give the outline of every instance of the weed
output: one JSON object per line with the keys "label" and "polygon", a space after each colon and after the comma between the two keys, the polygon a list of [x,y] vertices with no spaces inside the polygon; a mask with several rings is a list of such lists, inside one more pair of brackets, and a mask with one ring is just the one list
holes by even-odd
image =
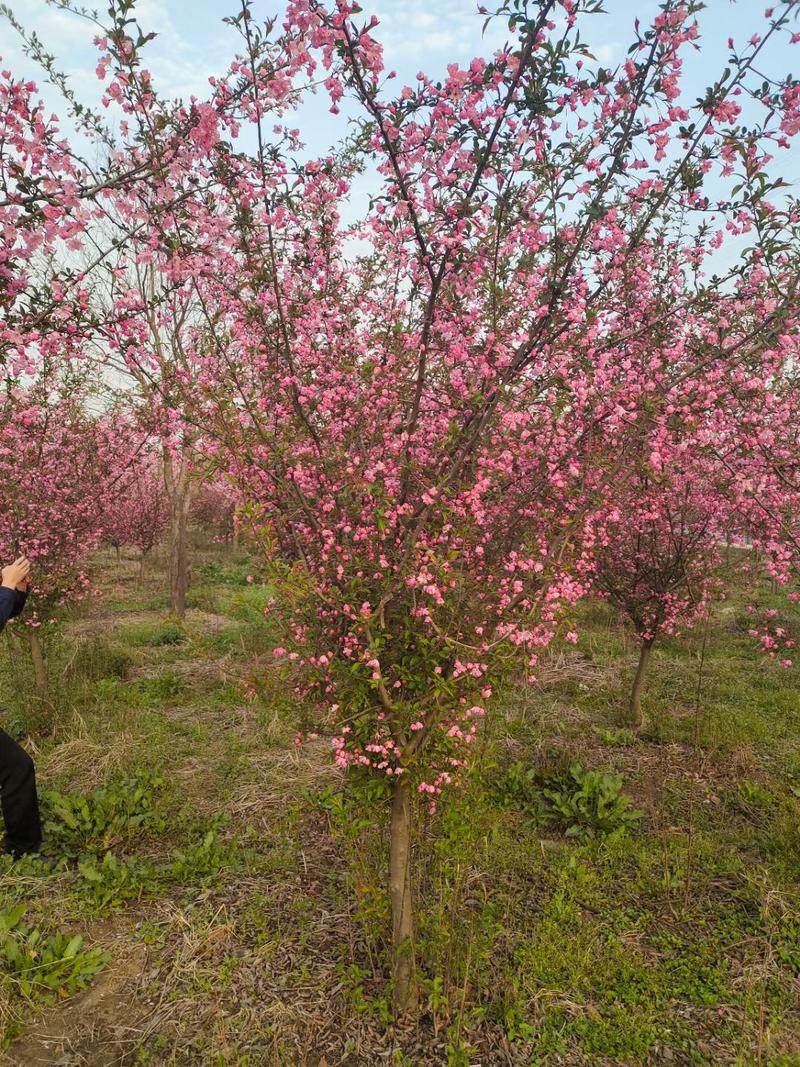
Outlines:
{"label": "weed", "polygon": [[775,946],[776,956],[785,967],[796,977],[800,977],[800,920],[787,920],[780,932],[779,938]]}
{"label": "weed", "polygon": [[268,634],[273,624],[270,619],[267,610],[275,598],[275,589],[270,585],[248,584],[244,587],[236,589],[232,594],[226,606],[226,614],[241,622],[257,626]]}
{"label": "weed", "polygon": [[389,1002],[385,995],[372,995],[367,989],[369,982],[372,977],[366,969],[355,963],[341,964],[338,970],[351,1007],[357,1012],[375,1015],[384,1026],[390,1025],[393,1017]]}
{"label": "weed", "polygon": [[602,837],[632,829],[641,818],[641,813],[631,808],[629,800],[622,792],[623,776],[596,770],[585,770],[578,762],[573,762],[565,773],[548,772],[516,762],[506,768],[492,783],[492,795],[495,803],[502,808],[520,811],[537,823],[551,823],[563,828],[569,837]]}
{"label": "weed", "polygon": [[149,643],[155,647],[174,645],[182,644],[186,639],[186,636],[182,629],[176,624],[165,624],[158,630],[153,635]]}
{"label": "weed", "polygon": [[106,678],[126,679],[129,675],[133,660],[129,651],[117,643],[110,641],[102,635],[89,640],[84,640],[77,643],[62,672],[69,678],[84,684]]}
{"label": "weed", "polygon": [[244,586],[249,586],[248,578],[252,579],[254,564],[247,559],[224,564],[215,560],[208,561],[198,568],[199,575],[206,581],[215,585]]}
{"label": "weed", "polygon": [[93,904],[98,911],[103,911],[120,906],[131,899],[139,897],[146,888],[155,888],[155,871],[135,858],[117,859],[111,852],[107,852],[101,861],[94,857],[89,857],[78,864],[78,870],[82,880],[81,885],[82,896]]}
{"label": "weed", "polygon": [[378,779],[350,774],[347,790],[333,785],[311,789],[304,789],[301,794],[303,800],[324,811],[329,817],[333,831],[344,840],[354,841],[366,830],[371,829],[374,824],[374,816],[366,814],[381,802],[388,799],[389,792],[386,783]]}
{"label": "weed", "polygon": [[593,727],[594,731],[602,742],[611,747],[629,746],[637,744],[639,739],[635,733],[629,728],[624,727],[618,728],[613,728]]}
{"label": "weed", "polygon": [[557,786],[544,789],[543,795],[550,805],[549,817],[563,825],[567,836],[582,838],[624,833],[637,825],[642,816],[641,812],[631,808],[629,799],[622,794],[623,780],[621,775],[595,770],[585,770],[579,763],[573,763],[567,775]]}
{"label": "weed", "polygon": [[188,692],[186,680],[171,670],[139,680],[137,688],[144,702],[149,705],[158,705],[166,701],[172,701]]}
{"label": "weed", "polygon": [[527,766],[518,761],[509,766],[495,780],[492,785],[493,798],[498,807],[522,811],[538,821],[544,813],[543,789],[547,780],[538,768]]}
{"label": "weed", "polygon": [[216,829],[212,828],[205,833],[201,841],[189,849],[176,851],[167,869],[169,876],[182,883],[194,884],[199,881],[204,885],[215,880],[223,869],[230,868],[238,864],[238,855],[234,846],[224,844],[219,840]]}
{"label": "weed", "polygon": [[745,779],[739,784],[738,797],[738,805],[745,814],[753,818],[769,810],[773,804],[774,798],[770,792],[757,782],[750,781]]}
{"label": "weed", "polygon": [[37,927],[29,927],[22,922],[26,909],[23,904],[0,914],[0,964],[23,996],[31,1000],[45,1002],[69,996],[86,986],[105,965],[110,957],[103,950],[85,948],[81,935],[69,936],[60,932],[47,936]]}
{"label": "weed", "polygon": [[172,621],[153,620],[149,621],[131,623],[119,628],[117,640],[126,643],[130,646],[142,648],[157,648],[167,646],[178,646],[186,642],[187,636],[183,628],[178,624]]}
{"label": "weed", "polygon": [[463,1040],[457,1026],[452,1026],[449,1032],[446,1050],[446,1063],[447,1067],[470,1067],[475,1052],[475,1048]]}
{"label": "weed", "polygon": [[52,790],[43,792],[44,830],[58,850],[67,855],[75,856],[86,852],[105,853],[114,845],[142,833],[162,831],[165,824],[156,807],[156,795],[164,780],[153,772],[140,772],[129,777],[118,777],[86,794],[78,793],[62,793]]}

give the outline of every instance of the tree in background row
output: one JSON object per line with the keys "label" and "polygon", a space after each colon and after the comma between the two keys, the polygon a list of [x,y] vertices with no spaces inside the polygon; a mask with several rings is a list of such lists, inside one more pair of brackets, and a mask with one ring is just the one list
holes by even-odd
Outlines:
{"label": "tree in background row", "polygon": [[145,561],[149,554],[161,541],[169,521],[169,503],[165,490],[160,457],[141,442],[142,434],[115,435],[110,442],[110,460],[120,468],[120,474],[103,508],[102,519],[102,539],[117,548],[124,545],[136,548],[140,555],[140,581],[144,575]]}
{"label": "tree in background row", "polygon": [[31,647],[37,689],[46,698],[49,686],[40,629],[55,622],[59,608],[89,594],[91,587],[86,568],[87,558],[101,537],[101,503],[107,488],[107,468],[102,464],[103,440],[98,423],[87,415],[84,398],[80,393],[59,395],[42,383],[29,389],[14,388],[3,396],[0,423],[0,556],[7,560],[25,554],[32,562],[32,587],[24,623]]}
{"label": "tree in background row", "polygon": [[[774,442],[778,426],[791,427],[790,415],[776,406],[778,391],[791,381],[796,345],[782,329],[790,323],[784,316],[766,334],[763,327],[775,309],[771,278],[755,261],[747,277],[716,296],[711,310],[687,323],[679,318],[648,327],[648,316],[639,319],[640,310],[665,285],[654,260],[651,272],[640,276],[629,306],[629,324],[640,324],[626,344],[613,388],[621,401],[635,389],[635,379],[649,382],[649,395],[629,424],[618,450],[603,459],[610,476],[595,511],[587,519],[583,563],[586,586],[611,602],[632,627],[637,637],[638,661],[629,704],[630,721],[638,728],[642,725],[641,695],[651,650],[658,637],[690,627],[709,610],[709,593],[721,590],[721,569],[731,541],[753,540],[764,527],[765,512],[753,505],[752,480],[741,476],[724,460],[727,451],[740,466],[748,461],[750,435]],[[763,453],[749,471],[763,482],[769,466]],[[797,284],[792,262],[783,264],[783,274]],[[785,535],[776,534],[775,541],[792,550]],[[785,492],[772,498],[789,504]],[[675,293],[680,285],[680,275],[672,282]],[[692,364],[702,369],[687,375]]]}
{"label": "tree in background row", "polygon": [[216,478],[199,483],[194,493],[190,511],[190,518],[216,540],[232,546],[234,553],[238,550],[239,523],[238,508],[238,498],[229,484]]}

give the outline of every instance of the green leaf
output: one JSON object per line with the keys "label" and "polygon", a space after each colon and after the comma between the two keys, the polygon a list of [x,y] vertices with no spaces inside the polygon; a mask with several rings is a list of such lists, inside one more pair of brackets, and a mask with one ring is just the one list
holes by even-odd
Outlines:
{"label": "green leaf", "polygon": [[79,935],[74,935],[67,945],[63,955],[65,959],[71,959],[75,957],[83,944],[83,938]]}

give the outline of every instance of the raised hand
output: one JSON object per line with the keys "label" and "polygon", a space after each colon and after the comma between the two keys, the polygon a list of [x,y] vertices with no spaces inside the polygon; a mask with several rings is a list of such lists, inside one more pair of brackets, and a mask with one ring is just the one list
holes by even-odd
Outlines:
{"label": "raised hand", "polygon": [[31,563],[25,556],[21,556],[12,563],[2,568],[0,574],[2,578],[2,586],[8,588],[24,591],[29,587],[30,581],[30,577]]}

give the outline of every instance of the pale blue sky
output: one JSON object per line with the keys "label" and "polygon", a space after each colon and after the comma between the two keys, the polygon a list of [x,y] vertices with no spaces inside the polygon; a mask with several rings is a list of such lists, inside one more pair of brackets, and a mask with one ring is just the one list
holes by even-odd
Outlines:
{"label": "pale blue sky", "polygon": [[[489,53],[507,37],[501,21],[482,39],[483,20],[473,0],[361,0],[365,17],[375,12],[382,23],[376,34],[385,47],[386,69],[398,70],[397,87],[413,82],[420,68],[436,77],[450,61],[468,61],[473,55]],[[223,16],[236,10],[236,0],[137,0],[136,9],[142,29],[157,31],[158,37],[147,49],[147,63],[162,94],[205,96],[208,76],[223,69],[240,42],[234,31],[222,23]],[[764,0],[710,0],[701,16],[702,52],[686,51],[686,101],[691,104],[726,62],[728,36],[742,46],[752,34],[765,29]],[[94,72],[97,54],[91,43],[93,32],[89,24],[69,13],[49,7],[44,0],[8,0],[18,16],[40,36],[70,75],[75,92],[88,102],[96,102],[101,88]],[[606,0],[607,14],[586,19],[582,35],[602,63],[612,67],[625,56],[637,15],[644,24],[658,10],[656,0]],[[328,112],[328,101],[323,94],[307,106],[291,124],[300,126],[309,154],[322,153],[346,132],[342,116],[336,121]],[[16,33],[0,18],[0,53],[4,65],[41,82],[41,73],[22,55]],[[800,47],[777,42],[764,56],[762,66],[767,74],[782,76],[796,68]],[[800,152],[779,152],[773,168],[792,184],[800,180]],[[283,0],[253,0],[253,13],[258,19],[282,12]],[[43,87],[46,102],[60,111],[55,93]],[[359,205],[353,204],[354,214],[359,214]]]}
{"label": "pale blue sky", "polygon": [[[501,23],[490,31],[487,39],[481,39],[482,19],[473,0],[361,0],[365,15],[376,13],[382,23],[377,35],[384,45],[387,69],[397,69],[399,84],[411,81],[420,67],[433,75],[444,70],[448,61],[463,61],[487,51],[506,37]],[[136,10],[144,30],[155,30],[159,36],[148,48],[148,62],[162,90],[172,94],[204,94],[208,76],[223,67],[236,43],[235,33],[220,20],[238,7],[235,0],[138,0]],[[9,0],[10,6],[25,23],[36,30],[69,73],[79,94],[96,99],[98,86],[94,73],[96,53],[91,44],[91,30],[87,23],[69,13],[49,7],[44,0]],[[687,88],[697,96],[709,77],[725,61],[727,36],[743,44],[750,35],[765,28],[763,0],[708,0],[708,8],[700,16],[704,52],[687,59]],[[652,0],[606,0],[607,14],[586,19],[583,34],[600,62],[610,65],[622,58],[632,37],[632,24],[637,15],[644,24],[658,8]],[[33,66],[21,54],[15,32],[0,19],[0,51],[5,65],[37,77]],[[786,73],[797,65],[798,48],[784,45],[773,48],[765,61],[771,73]],[[308,134],[327,140],[333,127],[324,107],[319,107]],[[253,0],[253,13],[261,19],[281,12],[283,4],[277,0]]]}

